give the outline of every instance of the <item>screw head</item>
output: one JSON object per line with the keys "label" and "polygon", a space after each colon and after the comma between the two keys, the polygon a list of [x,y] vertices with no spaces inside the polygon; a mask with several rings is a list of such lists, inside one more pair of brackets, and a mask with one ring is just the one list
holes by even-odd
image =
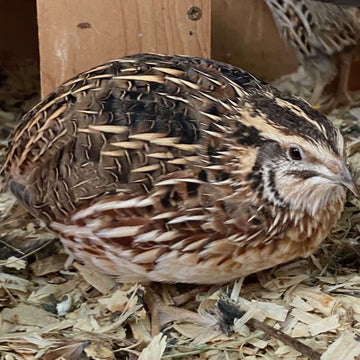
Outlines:
{"label": "screw head", "polygon": [[202,15],[202,11],[199,7],[195,6],[192,6],[192,7],[188,9],[187,14],[189,19],[195,21],[200,19]]}

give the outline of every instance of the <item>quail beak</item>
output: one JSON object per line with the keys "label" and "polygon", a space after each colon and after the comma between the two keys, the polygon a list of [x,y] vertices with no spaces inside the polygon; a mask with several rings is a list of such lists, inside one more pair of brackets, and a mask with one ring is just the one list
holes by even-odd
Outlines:
{"label": "quail beak", "polygon": [[342,164],[341,170],[339,174],[339,183],[346,188],[352,192],[355,197],[359,198],[360,196],[360,192],[358,187],[356,183],[351,175],[349,170],[348,170],[344,164]]}

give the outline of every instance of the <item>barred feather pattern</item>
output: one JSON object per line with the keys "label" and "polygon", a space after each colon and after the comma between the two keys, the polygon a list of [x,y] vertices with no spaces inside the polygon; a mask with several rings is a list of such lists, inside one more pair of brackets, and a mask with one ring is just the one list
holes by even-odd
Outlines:
{"label": "barred feather pattern", "polygon": [[286,41],[292,45],[300,58],[307,58],[319,56],[321,54],[330,56],[342,51],[347,47],[356,45],[360,35],[360,22],[357,17],[358,12],[358,8],[349,8],[329,3],[323,3],[312,0],[265,0],[271,11],[282,35]]}
{"label": "barred feather pattern", "polygon": [[[170,199],[173,203],[170,212],[161,202],[169,193],[169,187],[159,185],[159,190],[149,197],[120,194],[100,199],[76,212],[67,223],[53,222],[49,227],[59,234],[68,252],[76,257],[101,271],[114,276],[122,282],[152,281],[169,282],[182,282],[206,284],[221,283],[271,267],[288,260],[301,256],[305,257],[315,251],[329,230],[329,225],[337,222],[342,206],[342,202],[335,203],[320,213],[313,220],[308,214],[301,218],[295,212],[281,211],[251,206],[236,209],[237,216],[229,210],[223,212],[227,197],[221,198],[214,204],[209,203],[210,194],[206,192],[206,186],[197,194],[204,199],[197,201],[197,206],[188,208],[188,204]],[[179,189],[184,188],[186,184],[176,179],[172,189],[173,195]],[[193,182],[185,179],[189,185]]]}
{"label": "barred feather pattern", "polygon": [[[314,252],[339,217],[345,200],[345,189],[334,182],[313,185],[307,180],[320,172],[337,174],[341,171],[344,158],[343,138],[328,119],[299,99],[281,93],[243,70],[208,59],[148,54],[141,54],[112,61],[82,73],[66,82],[28,113],[12,135],[7,158],[2,170],[12,191],[31,213],[59,235],[67,250],[81,260],[122,281],[153,281],[207,283],[221,283]],[[297,143],[310,160],[314,171],[294,165],[287,158],[288,145]]]}

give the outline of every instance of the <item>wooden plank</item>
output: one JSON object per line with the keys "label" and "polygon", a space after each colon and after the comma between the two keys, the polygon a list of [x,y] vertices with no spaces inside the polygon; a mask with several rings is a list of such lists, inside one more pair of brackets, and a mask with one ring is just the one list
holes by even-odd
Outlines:
{"label": "wooden plank", "polygon": [[[150,52],[172,54],[183,54],[206,57],[210,56],[210,0],[41,0],[37,0],[39,36],[41,80],[42,95],[46,95],[50,91],[54,89],[64,81],[79,72],[109,60],[132,54],[144,52]],[[189,19],[188,10],[195,6],[201,10],[201,17],[196,20]]]}

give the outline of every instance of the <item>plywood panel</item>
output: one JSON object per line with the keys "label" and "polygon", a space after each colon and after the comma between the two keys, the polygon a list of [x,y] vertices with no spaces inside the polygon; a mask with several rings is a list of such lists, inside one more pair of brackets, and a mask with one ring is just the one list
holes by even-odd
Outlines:
{"label": "plywood panel", "polygon": [[[121,56],[143,52],[150,52],[210,57],[210,0],[37,0],[40,52],[42,94],[45,95],[71,76],[90,67]],[[198,7],[201,11],[201,17],[195,20],[189,19],[188,10],[194,6]]]}

